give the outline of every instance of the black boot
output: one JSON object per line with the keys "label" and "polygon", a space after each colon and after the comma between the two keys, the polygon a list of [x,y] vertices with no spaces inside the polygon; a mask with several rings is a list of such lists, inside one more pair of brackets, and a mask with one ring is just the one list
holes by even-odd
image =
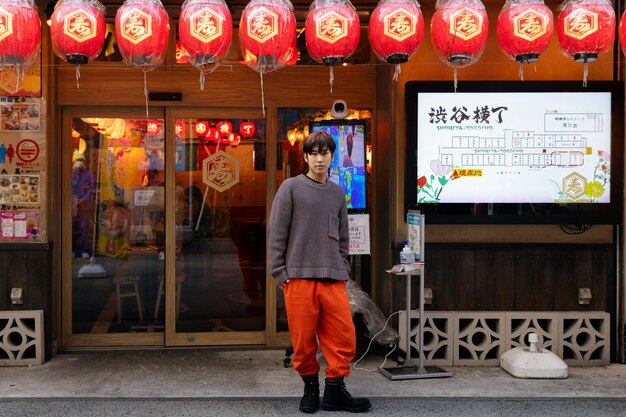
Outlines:
{"label": "black boot", "polygon": [[325,387],[322,404],[322,409],[326,411],[338,411],[361,412],[367,411],[371,406],[371,402],[366,398],[353,398],[347,390],[345,386],[343,378],[335,379],[329,379],[327,378],[325,382]]}
{"label": "black boot", "polygon": [[316,412],[319,408],[319,398],[320,392],[319,385],[318,374],[302,376],[304,383],[304,394],[300,402],[299,408],[301,412],[308,413],[312,413]]}

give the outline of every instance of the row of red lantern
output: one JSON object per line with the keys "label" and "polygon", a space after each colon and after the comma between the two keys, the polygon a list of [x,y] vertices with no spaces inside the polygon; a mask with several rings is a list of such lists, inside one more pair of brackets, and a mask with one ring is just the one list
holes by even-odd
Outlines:
{"label": "row of red lantern", "polygon": [[[232,123],[226,120],[224,120],[216,123],[215,127],[211,127],[209,121],[198,121],[193,124],[193,130],[196,136],[201,137],[227,137],[234,133],[247,138],[253,137],[256,132],[256,127],[254,122],[249,121],[241,122],[239,125],[239,133],[234,132]],[[183,136],[186,129],[185,123],[181,120],[178,120],[175,125],[175,130],[176,136]]]}
{"label": "row of red lantern", "polygon": [[[251,0],[244,10],[239,28],[240,45],[245,63],[261,74],[294,62],[297,52],[295,48],[295,19],[290,0]],[[454,67],[469,65],[479,60],[487,40],[488,20],[484,5],[478,0],[440,0],[431,22],[431,32],[434,46],[442,61]],[[159,0],[126,0],[116,14],[116,34],[121,53],[127,65],[149,70],[162,64],[169,36],[169,17]],[[232,36],[232,18],[224,0],[186,0],[182,7],[179,29],[179,35],[190,62],[202,71],[219,64],[227,52]],[[561,50],[578,62],[590,62],[612,45],[615,33],[615,16],[609,0],[567,0],[560,7],[557,29]],[[68,62],[79,65],[88,63],[101,52],[105,33],[104,7],[96,0],[59,0],[52,17],[52,43],[55,53]],[[341,63],[355,52],[359,39],[359,19],[350,1],[314,0],[305,25],[306,45],[313,60],[331,66]],[[424,36],[424,22],[417,0],[382,0],[371,15],[369,37],[372,48],[380,59],[396,64],[404,62],[417,50]],[[497,27],[498,41],[506,54],[521,63],[534,61],[547,47],[554,30],[552,13],[542,0],[507,0],[498,18]],[[22,70],[34,61],[40,45],[40,23],[33,0],[4,0],[0,6],[0,68]],[[626,38],[625,32],[620,22],[620,38]]]}

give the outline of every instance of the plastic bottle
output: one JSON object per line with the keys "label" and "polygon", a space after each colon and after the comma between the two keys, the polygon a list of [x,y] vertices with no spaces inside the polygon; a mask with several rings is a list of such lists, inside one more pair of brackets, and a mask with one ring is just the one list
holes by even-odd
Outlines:
{"label": "plastic bottle", "polygon": [[415,262],[414,252],[411,249],[407,244],[400,253],[400,263],[403,264],[410,264]]}

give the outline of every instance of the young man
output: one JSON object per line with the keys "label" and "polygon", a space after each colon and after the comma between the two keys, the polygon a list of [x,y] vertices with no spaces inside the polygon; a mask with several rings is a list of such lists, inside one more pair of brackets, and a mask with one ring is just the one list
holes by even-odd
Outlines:
{"label": "young man", "polygon": [[284,292],[288,323],[294,351],[293,360],[294,368],[305,382],[304,395],[300,402],[299,410],[311,414],[319,409],[319,387],[318,374],[320,366],[316,359],[319,344],[326,360],[326,382],[321,408],[328,411],[364,412],[372,406],[367,398],[353,398],[345,388],[344,380],[350,373],[350,362],[354,356],[356,348],[355,332],[346,289],[350,268],[347,258],[349,250],[349,234],[345,194],[339,186],[328,180],[328,172],[336,146],[332,136],[321,130],[308,136],[303,145],[304,159],[306,163],[305,174],[285,180],[277,192],[271,211],[268,227],[268,266],[278,285]]}

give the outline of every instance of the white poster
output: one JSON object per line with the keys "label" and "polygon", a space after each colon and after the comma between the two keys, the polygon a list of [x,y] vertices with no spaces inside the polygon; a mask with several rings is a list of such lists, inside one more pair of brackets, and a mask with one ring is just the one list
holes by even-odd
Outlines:
{"label": "white poster", "polygon": [[357,255],[370,254],[370,241],[369,218],[369,214],[354,214],[348,215],[349,223],[349,255]]}

